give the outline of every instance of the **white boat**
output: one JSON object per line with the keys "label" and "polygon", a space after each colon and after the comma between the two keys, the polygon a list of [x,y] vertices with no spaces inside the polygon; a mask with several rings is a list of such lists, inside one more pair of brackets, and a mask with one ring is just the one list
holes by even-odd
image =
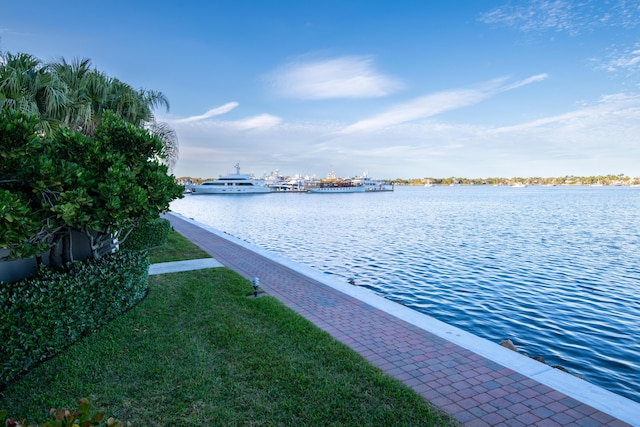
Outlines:
{"label": "white boat", "polygon": [[271,192],[307,192],[306,187],[304,183],[299,181],[293,180],[284,181],[270,184],[268,186]]}
{"label": "white boat", "polygon": [[307,191],[306,187],[312,182],[312,178],[308,177],[303,177],[296,175],[289,179],[280,178],[267,183],[267,185],[272,192],[305,192]]}
{"label": "white boat", "polygon": [[515,182],[515,183],[511,185],[511,187],[516,188],[526,188],[528,185],[526,183],[520,182]]}
{"label": "white boat", "polygon": [[347,179],[336,178],[332,169],[327,178],[318,180],[313,184],[306,187],[308,193],[355,193],[366,192],[366,187],[361,183],[356,183],[352,180],[347,178]]}
{"label": "white boat", "polygon": [[192,185],[188,188],[193,195],[200,194],[245,194],[270,193],[270,188],[255,180],[249,174],[240,174],[240,168],[239,163],[235,164],[236,174],[221,175],[217,180],[206,181],[198,185]]}
{"label": "white boat", "polygon": [[363,193],[367,191],[365,186],[361,184],[357,184],[350,180],[346,179],[347,180],[338,180],[329,182],[327,181],[318,181],[315,185],[307,187],[307,192],[312,193]]}
{"label": "white boat", "polygon": [[365,187],[365,191],[368,192],[389,191],[393,191],[393,184],[382,180],[374,180],[368,176],[368,171],[365,171],[361,177],[357,177],[353,179],[353,183],[357,185],[361,184]]}

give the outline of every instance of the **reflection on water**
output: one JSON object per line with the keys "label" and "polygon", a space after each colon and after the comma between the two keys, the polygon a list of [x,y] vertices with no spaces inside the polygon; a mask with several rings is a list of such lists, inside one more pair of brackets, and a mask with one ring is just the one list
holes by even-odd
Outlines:
{"label": "reflection on water", "polygon": [[245,196],[188,196],[171,204],[172,210],[291,259],[360,285],[388,298],[494,342],[509,338],[525,353],[543,356],[549,364],[562,366],[611,391],[640,402],[640,303],[637,298],[640,285],[640,189],[624,187],[528,187],[520,190],[507,187],[397,187],[395,192],[364,194],[276,194]]}

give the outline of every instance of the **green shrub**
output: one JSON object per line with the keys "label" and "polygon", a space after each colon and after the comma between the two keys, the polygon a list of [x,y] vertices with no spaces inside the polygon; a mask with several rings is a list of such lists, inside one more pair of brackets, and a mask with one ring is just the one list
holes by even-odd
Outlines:
{"label": "green shrub", "polygon": [[0,283],[0,341],[4,347],[0,354],[0,388],[38,363],[57,354],[81,337],[88,334],[133,306],[145,296],[148,288],[147,280],[149,260],[146,252],[125,251],[99,259],[68,264],[62,272],[41,267],[34,276],[21,281],[10,283]]}
{"label": "green shrub", "polygon": [[110,110],[100,113],[100,122],[90,136],[63,126],[51,135],[46,137],[38,130],[39,118],[22,112],[0,109],[0,248],[9,249],[8,258],[23,258],[49,251],[48,262],[60,266],[76,258],[68,242],[75,231],[88,231],[99,238],[93,240],[88,250],[95,259],[112,252],[113,237],[120,237],[142,223],[158,218],[160,213],[168,211],[170,201],[183,196],[183,187],[177,184],[164,163],[163,143],[159,137],[151,135],[148,130],[132,125]]}
{"label": "green shrub", "polygon": [[123,243],[120,245],[121,249],[130,250],[144,250],[154,248],[166,244],[171,227],[170,223],[167,219],[161,218],[157,218],[157,219],[141,225],[135,228]]}

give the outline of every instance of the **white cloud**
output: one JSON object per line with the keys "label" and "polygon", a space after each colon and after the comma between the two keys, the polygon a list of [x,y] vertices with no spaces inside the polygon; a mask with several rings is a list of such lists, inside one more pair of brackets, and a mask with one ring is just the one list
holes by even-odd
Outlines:
{"label": "white cloud", "polygon": [[372,176],[383,178],[441,177],[452,176],[478,177],[501,176],[563,176],[568,174],[585,175],[604,173],[622,173],[640,177],[640,147],[637,143],[637,136],[640,132],[640,94],[616,94],[605,96],[592,105],[582,105],[564,113],[506,126],[495,127],[446,122],[435,118],[439,113],[475,104],[503,92],[546,79],[545,73],[518,80],[496,79],[474,87],[436,93],[421,97],[389,109],[386,113],[349,125],[336,121],[308,122],[289,122],[267,113],[236,120],[213,119],[178,123],[176,129],[180,137],[181,157],[175,169],[176,176],[216,176],[229,170],[231,158],[258,175],[278,169],[283,173],[324,176],[331,167],[341,176],[352,176],[368,169]]}
{"label": "white cloud", "polygon": [[541,81],[546,79],[550,76],[545,73],[541,73],[527,78],[509,85],[504,86],[500,91],[505,91],[514,89],[533,83]]}
{"label": "white cloud", "polygon": [[241,130],[248,130],[267,129],[272,128],[278,125],[282,122],[281,118],[272,115],[266,114],[256,116],[236,121],[226,122],[231,126]]}
{"label": "white cloud", "polygon": [[376,130],[385,127],[399,124],[421,118],[429,117],[445,111],[473,104],[478,102],[486,96],[482,92],[471,90],[458,90],[438,93],[420,97],[408,102],[398,105],[383,113],[373,117],[359,121],[353,124],[348,126],[338,133],[347,134],[357,132],[364,132]]}
{"label": "white cloud", "polygon": [[356,98],[365,98],[384,97],[402,88],[402,84],[397,80],[386,76],[375,70],[372,58],[367,56],[345,56],[333,59],[312,61],[295,61],[285,65],[272,74],[269,79],[279,94],[288,97],[306,99]]}
{"label": "white cloud", "polygon": [[529,131],[546,128],[571,130],[586,129],[597,129],[609,124],[618,123],[617,128],[623,128],[626,117],[632,120],[637,119],[640,109],[640,95],[615,94],[602,97],[598,103],[594,105],[584,107],[577,110],[554,116],[544,118],[521,124],[492,129],[489,133],[507,133]]}
{"label": "white cloud", "polygon": [[[0,34],[4,33],[14,35],[28,35],[29,33],[22,31],[17,31],[11,28],[5,27],[0,27]],[[1,39],[0,41],[1,43]]]}
{"label": "white cloud", "polygon": [[347,134],[358,132],[366,132],[423,118],[427,118],[448,111],[476,104],[498,93],[514,89],[528,84],[546,79],[547,74],[539,74],[508,85],[502,85],[503,79],[499,79],[488,82],[476,89],[461,89],[441,92],[424,96],[398,105],[385,112],[370,118],[359,121],[346,127],[338,133]]}
{"label": "white cloud", "polygon": [[597,0],[584,0],[579,3],[565,0],[526,0],[511,2],[480,15],[479,20],[487,24],[501,25],[527,33],[541,33],[547,31],[566,32],[573,35],[599,27],[613,27],[632,28],[640,22],[640,10],[635,2],[630,2],[626,0],[616,0],[605,2]]}
{"label": "white cloud", "polygon": [[537,120],[501,127],[473,126],[462,123],[451,124],[433,119],[400,123],[371,132],[335,133],[341,123],[282,123],[248,132],[238,122],[208,121],[181,125],[190,129],[177,129],[181,137],[181,157],[176,168],[176,176],[185,175],[207,177],[226,172],[231,167],[230,160],[240,161],[243,166],[260,174],[277,169],[288,175],[298,173],[324,176],[331,165],[339,176],[355,175],[368,168],[372,176],[383,178],[443,177],[452,176],[478,177],[501,176],[563,176],[568,174],[587,175],[602,173],[624,173],[630,176],[640,176],[640,168],[637,161],[640,156],[640,147],[637,143],[637,136],[640,132],[640,96],[612,95],[601,99],[598,103]]}
{"label": "white cloud", "polygon": [[218,107],[214,108],[201,115],[193,116],[172,121],[175,123],[185,123],[199,121],[207,119],[216,116],[224,114],[236,108],[240,104],[237,102],[230,102]]}
{"label": "white cloud", "polygon": [[[224,135],[225,139],[232,138],[240,132],[247,131],[264,131],[282,125],[282,118],[268,114],[262,114],[237,120],[207,120],[193,121],[175,120],[170,122],[181,138],[191,139],[194,138],[197,140],[206,141],[206,134]],[[215,139],[216,144],[221,144],[221,139]]]}
{"label": "white cloud", "polygon": [[576,31],[576,24],[574,21],[571,2],[556,0],[533,0],[515,4],[509,3],[503,6],[481,15],[480,20],[485,23],[490,24],[500,24],[526,32],[539,32],[552,29],[559,31],[567,31],[571,32]]}
{"label": "white cloud", "polygon": [[598,62],[601,64],[595,67],[598,69],[603,69],[609,72],[615,72],[632,73],[640,71],[640,43],[637,43],[636,45],[622,52],[614,51],[610,53],[608,59],[603,61],[599,60],[594,60],[594,62]]}

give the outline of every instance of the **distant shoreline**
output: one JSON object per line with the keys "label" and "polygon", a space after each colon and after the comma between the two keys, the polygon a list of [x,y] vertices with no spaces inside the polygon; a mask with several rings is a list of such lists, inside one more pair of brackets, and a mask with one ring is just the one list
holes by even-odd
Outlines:
{"label": "distant shoreline", "polygon": [[[479,186],[483,185],[494,186],[515,186],[513,185],[550,186],[635,186],[640,187],[640,177],[629,177],[621,174],[619,175],[570,176],[558,177],[518,177],[506,178],[502,177],[484,178],[466,178],[458,177],[436,178],[431,177],[403,179],[404,178],[385,179],[376,180],[402,186],[424,186],[428,187],[435,186]],[[184,182],[197,183],[216,179],[183,176],[176,178],[177,183]],[[265,178],[253,177],[258,181],[265,180]],[[283,179],[291,179],[287,175]]]}

